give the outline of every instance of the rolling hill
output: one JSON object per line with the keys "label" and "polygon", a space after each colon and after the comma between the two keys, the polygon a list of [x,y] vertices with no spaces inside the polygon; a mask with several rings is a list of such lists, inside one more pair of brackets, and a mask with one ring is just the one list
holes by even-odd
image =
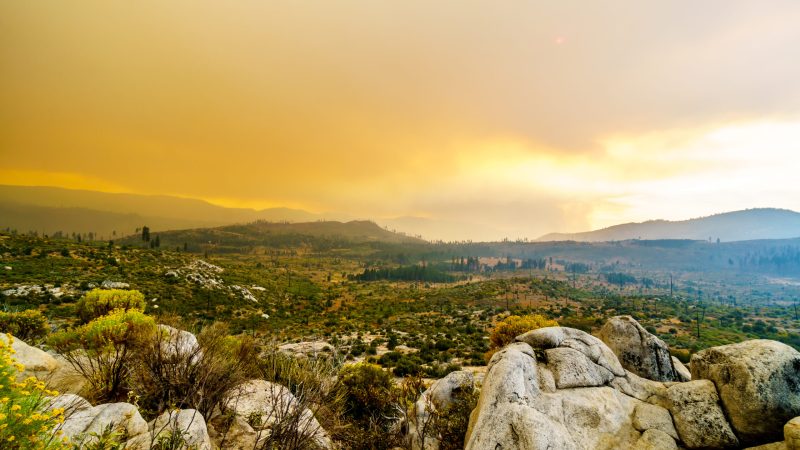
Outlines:
{"label": "rolling hill", "polygon": [[730,212],[699,218],[681,221],[656,220],[637,223],[627,223],[593,231],[577,233],[551,233],[536,239],[541,242],[550,241],[604,242],[638,239],[645,240],[676,239],[707,240],[727,242],[766,239],[787,239],[800,237],[800,213],[784,209],[762,208]]}

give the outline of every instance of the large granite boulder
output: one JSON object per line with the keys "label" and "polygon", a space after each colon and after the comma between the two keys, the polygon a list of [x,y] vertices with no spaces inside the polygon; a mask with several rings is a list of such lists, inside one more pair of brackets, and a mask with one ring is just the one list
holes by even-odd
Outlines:
{"label": "large granite boulder", "polygon": [[704,449],[709,448],[716,449],[735,448],[739,447],[739,441],[729,425],[719,404],[719,398],[713,383],[707,380],[697,380],[689,382],[674,384],[667,389],[666,400],[666,405],[672,416],[676,428],[681,440],[688,449]]}
{"label": "large granite boulder", "polygon": [[706,349],[693,355],[691,361],[692,379],[711,379],[719,393],[724,409],[737,435],[744,444],[753,445],[777,441],[781,439],[785,423],[800,414],[800,352],[785,344],[769,340],[753,340],[740,343]]}
{"label": "large granite boulder", "polygon": [[232,389],[225,394],[223,400],[223,411],[239,417],[249,422],[256,431],[268,431],[275,427],[285,426],[289,424],[296,429],[303,439],[308,439],[318,447],[326,449],[333,448],[333,444],[329,435],[321,426],[310,410],[306,407],[284,386],[264,380],[255,379],[245,382]]}
{"label": "large granite boulder", "polygon": [[598,337],[616,354],[623,367],[627,370],[642,377],[658,381],[680,381],[680,377],[673,365],[672,359],[667,344],[647,331],[632,316],[615,316],[608,320],[598,333]]}
{"label": "large granite boulder", "polygon": [[[610,386],[608,378],[616,378],[608,368],[618,364],[612,352],[605,360],[602,342],[587,338],[587,334],[576,330],[564,329],[552,339],[552,331],[536,335],[530,341],[540,346],[535,349],[523,342],[514,343],[497,352],[491,360],[477,406],[472,415],[466,439],[466,450],[516,449],[521,450],[568,449],[675,448],[675,440],[661,429],[674,433],[667,410],[655,405],[649,405]],[[639,419],[634,426],[637,408],[648,408],[638,413]],[[558,350],[554,358],[551,350]]]}
{"label": "large granite boulder", "polygon": [[430,429],[430,424],[433,416],[436,412],[443,411],[452,406],[456,400],[459,393],[471,393],[474,389],[474,377],[469,371],[455,371],[436,381],[422,394],[409,411],[408,437],[412,450],[439,450],[440,442],[438,436],[434,435]]}

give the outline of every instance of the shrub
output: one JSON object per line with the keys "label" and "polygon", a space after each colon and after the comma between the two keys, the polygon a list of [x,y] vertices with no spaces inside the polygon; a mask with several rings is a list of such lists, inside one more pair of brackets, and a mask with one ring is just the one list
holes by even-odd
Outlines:
{"label": "shrub", "polygon": [[393,415],[395,411],[393,407],[394,387],[391,375],[376,365],[361,363],[347,366],[340,371],[340,382],[344,389],[346,396],[345,403],[347,414],[357,422],[366,423],[371,421],[380,422],[383,418]]}
{"label": "shrub", "polygon": [[156,329],[154,319],[135,309],[128,310],[118,309],[107,315],[99,317],[86,324],[74,329],[62,331],[51,335],[49,342],[52,347],[66,358],[70,364],[86,378],[91,388],[96,400],[113,401],[126,398],[127,388],[123,385],[130,380],[131,370],[131,361],[136,352],[150,339]]}
{"label": "shrub", "polygon": [[491,349],[499,349],[512,342],[518,336],[526,332],[540,328],[554,326],[559,326],[556,321],[537,314],[520,316],[513,315],[509,316],[495,326],[490,335]]}
{"label": "shrub", "polygon": [[17,375],[25,368],[13,358],[13,337],[8,334],[8,339],[0,339],[0,448],[12,450],[27,449],[59,450],[69,448],[57,429],[63,421],[64,410],[60,408],[49,410],[47,396],[59,395],[57,392],[45,389],[45,384],[32,376],[21,382],[17,382]]}
{"label": "shrub", "polygon": [[113,289],[109,290],[99,289],[94,289],[83,296],[76,304],[76,313],[82,323],[87,323],[92,320],[105,315],[116,309],[130,310],[132,309],[144,312],[146,307],[146,301],[143,294],[135,290],[125,290]]}
{"label": "shrub", "polygon": [[471,412],[477,406],[478,392],[458,391],[453,393],[453,403],[448,407],[441,410],[435,410],[433,417],[433,426],[434,434],[440,437],[440,450],[459,450],[464,448],[464,441],[468,426]]}
{"label": "shrub", "polygon": [[20,339],[27,341],[36,340],[44,338],[49,332],[47,320],[39,310],[25,310],[20,312],[0,312],[0,332],[9,333]]}
{"label": "shrub", "polygon": [[169,333],[162,329],[152,335],[135,355],[131,383],[132,393],[137,396],[141,411],[148,418],[157,416],[168,408],[196,409],[205,417],[210,417],[215,408],[220,404],[225,393],[246,379],[250,366],[258,357],[254,344],[250,338],[229,337],[227,325],[215,323],[204,328],[197,336],[198,346],[188,349],[175,339],[171,339]]}

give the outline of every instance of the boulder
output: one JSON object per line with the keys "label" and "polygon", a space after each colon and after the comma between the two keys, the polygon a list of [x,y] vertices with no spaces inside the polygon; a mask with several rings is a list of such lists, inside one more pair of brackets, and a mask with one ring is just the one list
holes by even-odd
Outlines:
{"label": "boulder", "polygon": [[449,408],[453,403],[457,394],[463,392],[471,393],[474,389],[474,377],[470,372],[462,371],[455,371],[436,381],[424,392],[420,396],[409,412],[409,423],[408,436],[412,450],[438,450],[440,444],[437,436],[430,434],[428,426],[434,413]]}
{"label": "boulder", "polygon": [[[632,426],[631,417],[638,401],[608,386],[544,390],[538,384],[540,378],[539,373],[551,363],[537,362],[536,354],[528,343],[518,342],[499,350],[491,359],[477,406],[473,412],[466,438],[466,450],[518,449],[523,450],[566,449],[602,449],[633,448],[641,434]],[[588,361],[582,361],[583,366],[599,366],[587,357]]]}
{"label": "boulder", "polygon": [[177,435],[181,436],[182,442],[179,447],[171,446],[170,449],[181,450],[212,450],[212,446],[204,418],[197,410],[191,409],[173,410],[162,413],[152,424],[149,433],[145,433],[128,440],[125,445],[125,449],[132,450],[148,450],[160,441]]}
{"label": "boulder", "polygon": [[[22,379],[32,376],[42,379],[45,378],[59,367],[58,362],[49,354],[37,348],[27,344],[19,338],[11,337],[11,346],[15,353],[12,356],[16,361],[24,365],[24,369],[18,378]],[[0,340],[7,346],[9,342],[9,338],[5,333],[0,333]]]}
{"label": "boulder", "polygon": [[785,424],[784,429],[784,434],[785,444],[788,450],[800,450],[800,416],[794,418]]}
{"label": "boulder", "polygon": [[177,329],[170,326],[161,324],[158,327],[163,334],[159,344],[162,356],[168,361],[179,361],[188,357],[193,364],[203,357],[199,344],[195,335],[189,332]]}
{"label": "boulder", "polygon": [[689,369],[679,360],[673,356],[672,359],[673,366],[675,370],[678,377],[678,381],[682,382],[691,381],[691,373]]}
{"label": "boulder", "polygon": [[632,316],[614,316],[606,322],[597,335],[615,354],[624,368],[629,371],[642,377],[658,381],[678,381],[679,377],[673,365],[672,359],[667,344],[647,331]]}
{"label": "boulder", "polygon": [[719,397],[713,383],[707,380],[696,380],[684,383],[678,383],[668,387],[666,396],[667,407],[671,413],[676,428],[682,442],[688,449],[707,448],[722,449],[739,447],[739,441],[726,420],[719,402]]}
{"label": "boulder", "polygon": [[92,405],[86,400],[84,398],[74,394],[62,394],[51,398],[47,406],[49,410],[60,408],[64,410],[65,418],[75,412],[83,410],[91,409]]}
{"label": "boulder", "polygon": [[94,407],[79,409],[66,416],[61,428],[64,435],[73,441],[85,446],[97,440],[95,436],[101,434],[109,425],[130,437],[135,437],[149,431],[147,424],[134,405],[127,403],[112,403],[98,405]]}
{"label": "boulder", "polygon": [[581,330],[557,326],[555,327],[547,327],[533,330],[516,337],[516,341],[526,343],[535,349],[549,349],[561,347],[574,349],[584,354],[594,363],[603,367],[616,376],[625,376],[625,371],[611,349],[599,339]]}
{"label": "boulder", "polygon": [[227,392],[223,399],[223,410],[240,417],[250,422],[256,431],[267,430],[282,424],[292,423],[291,427],[296,427],[299,433],[311,440],[319,447],[327,449],[334,447],[328,434],[321,426],[311,411],[300,402],[286,387],[268,381],[255,379],[245,382]]}
{"label": "boulder", "polygon": [[245,419],[235,415],[229,418],[219,415],[212,419],[208,427],[211,438],[214,444],[217,448],[224,449],[228,448],[235,449],[254,449],[260,435],[247,423]]}
{"label": "boulder", "polygon": [[706,349],[693,355],[691,361],[692,379],[710,379],[716,386],[724,408],[733,428],[744,444],[754,445],[777,441],[782,438],[784,424],[800,414],[800,352],[785,344],[769,340],[751,340],[745,342]]}

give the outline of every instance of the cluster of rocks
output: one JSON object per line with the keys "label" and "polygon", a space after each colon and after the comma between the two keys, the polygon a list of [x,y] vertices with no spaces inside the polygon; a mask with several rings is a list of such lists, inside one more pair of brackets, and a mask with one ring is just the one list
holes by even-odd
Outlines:
{"label": "cluster of rocks", "polygon": [[74,289],[67,285],[63,286],[55,286],[51,284],[43,284],[41,285],[19,285],[2,291],[2,294],[7,297],[22,297],[48,295],[48,294],[56,298],[59,298],[65,295],[73,295],[79,292],[78,290]]}
{"label": "cluster of rocks", "polygon": [[[258,300],[249,288],[237,285],[227,285],[219,275],[224,272],[223,268],[199,259],[195,259],[189,264],[180,268],[168,270],[164,276],[170,278],[183,278],[192,283],[196,284],[205,289],[226,291],[234,295],[238,295],[245,300],[258,303]],[[265,288],[259,288],[264,291]]]}
{"label": "cluster of rocks", "polygon": [[[47,382],[52,387],[63,393],[49,400],[49,408],[64,408],[65,419],[59,430],[74,443],[82,447],[93,444],[104,431],[111,428],[127,439],[123,448],[134,450],[148,450],[162,439],[180,436],[182,449],[209,450],[219,448],[242,449],[262,448],[273,436],[274,430],[290,426],[296,428],[296,434],[318,449],[334,449],[333,441],[317,420],[309,408],[282,385],[259,379],[250,380],[234,387],[224,394],[222,403],[208,419],[195,409],[170,409],[148,423],[134,404],[123,402],[92,405],[78,394],[86,381],[60,355],[47,353],[14,337],[12,345],[15,352],[14,357],[26,367],[20,378],[34,376]],[[204,357],[196,337],[191,333],[164,325],[158,325],[165,337],[161,345],[160,351],[165,362],[190,360]],[[0,334],[0,339],[8,341],[5,334]]]}
{"label": "cluster of rocks", "polygon": [[477,407],[472,414],[466,440],[466,450],[611,449],[727,449],[769,444],[775,449],[794,449],[800,412],[800,352],[782,343],[765,340],[755,340],[703,350],[693,355],[690,364],[691,372],[670,356],[666,344],[650,334],[629,316],[611,318],[599,333],[602,340],[580,330],[558,327],[543,328],[518,336],[515,342],[495,354],[490,362]]}

